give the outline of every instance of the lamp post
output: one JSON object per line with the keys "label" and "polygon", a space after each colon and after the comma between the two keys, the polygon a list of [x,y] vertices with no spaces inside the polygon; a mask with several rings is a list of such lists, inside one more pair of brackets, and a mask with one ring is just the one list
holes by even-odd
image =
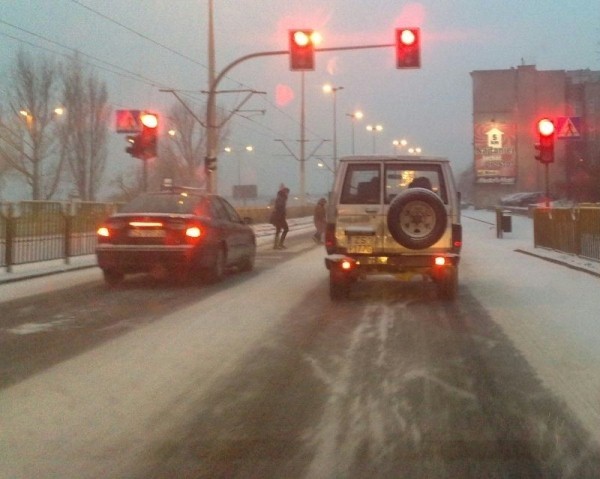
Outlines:
{"label": "lamp post", "polygon": [[399,140],[393,140],[392,145],[393,143],[395,153],[398,154],[399,150],[407,145],[407,140],[403,139]]}
{"label": "lamp post", "polygon": [[334,173],[337,169],[337,105],[336,107],[337,99],[337,91],[341,90],[345,87],[341,86],[335,87],[329,84],[325,84],[323,87],[323,91],[326,93],[331,93],[333,100],[333,167]]}
{"label": "lamp post", "polygon": [[[242,186],[241,163],[242,162],[241,155],[237,154],[237,181],[238,191],[242,196],[242,200],[244,207],[246,204],[246,197],[243,190]],[[244,146],[244,150],[250,153],[253,152],[254,147],[251,145]],[[229,146],[225,146],[223,150],[229,154],[234,152],[233,148]],[[235,150],[236,153],[238,150]],[[234,190],[235,192],[235,185]]]}
{"label": "lamp post", "polygon": [[352,128],[351,133],[351,137],[352,155],[356,154],[355,153],[355,122],[363,118],[363,113],[358,110],[353,113],[346,113],[346,116],[350,117],[351,121]]}
{"label": "lamp post", "polygon": [[366,127],[367,131],[371,132],[373,136],[372,137],[372,153],[375,154],[376,152],[376,135],[377,133],[382,131],[384,127],[380,124],[376,124],[378,125],[367,125]]}

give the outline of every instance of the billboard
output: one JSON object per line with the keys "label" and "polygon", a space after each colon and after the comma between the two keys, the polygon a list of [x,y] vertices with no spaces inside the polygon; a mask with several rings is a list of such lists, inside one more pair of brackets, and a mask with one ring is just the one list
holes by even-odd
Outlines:
{"label": "billboard", "polygon": [[476,183],[483,184],[515,184],[517,175],[516,152],[516,129],[514,124],[495,122],[477,122],[474,127],[474,156]]}

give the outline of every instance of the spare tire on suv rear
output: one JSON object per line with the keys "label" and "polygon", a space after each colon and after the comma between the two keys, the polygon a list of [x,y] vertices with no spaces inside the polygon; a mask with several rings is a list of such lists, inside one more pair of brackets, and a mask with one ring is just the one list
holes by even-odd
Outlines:
{"label": "spare tire on suv rear", "polygon": [[447,226],[447,215],[445,207],[440,198],[433,191],[423,188],[413,188],[405,191],[394,198],[388,210],[387,219],[387,225],[391,235],[399,244],[407,248],[418,250],[427,248],[433,245],[442,237]]}

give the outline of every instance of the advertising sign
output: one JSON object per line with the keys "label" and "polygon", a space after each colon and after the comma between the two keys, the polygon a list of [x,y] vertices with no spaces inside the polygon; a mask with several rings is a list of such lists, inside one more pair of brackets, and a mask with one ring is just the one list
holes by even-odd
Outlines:
{"label": "advertising sign", "polygon": [[517,172],[516,157],[516,133],[514,125],[506,123],[492,122],[475,123],[474,132],[474,155],[476,179],[476,183],[515,184]]}

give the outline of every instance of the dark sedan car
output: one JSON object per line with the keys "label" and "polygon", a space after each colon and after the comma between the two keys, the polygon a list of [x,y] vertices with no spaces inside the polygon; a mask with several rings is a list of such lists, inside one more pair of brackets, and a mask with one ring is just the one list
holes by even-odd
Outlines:
{"label": "dark sedan car", "polygon": [[121,208],[120,212],[106,219],[97,232],[98,244],[96,250],[98,264],[103,271],[105,281],[110,285],[118,284],[128,273],[149,273],[158,278],[174,277],[184,281],[191,275],[201,274],[213,281],[220,281],[228,268],[233,267],[246,271],[253,269],[256,251],[256,240],[254,232],[248,224],[224,198],[188,188],[175,187],[161,192],[143,194]]}

